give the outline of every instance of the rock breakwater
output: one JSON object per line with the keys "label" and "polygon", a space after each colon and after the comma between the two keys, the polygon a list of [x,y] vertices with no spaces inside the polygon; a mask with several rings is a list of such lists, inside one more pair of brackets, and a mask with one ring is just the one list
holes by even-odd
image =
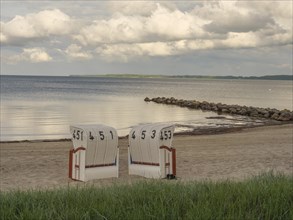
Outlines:
{"label": "rock breakwater", "polygon": [[219,114],[228,114],[248,116],[253,117],[260,118],[271,119],[279,121],[293,121],[293,112],[287,109],[283,110],[278,110],[274,108],[273,109],[269,108],[261,108],[249,106],[231,105],[219,103],[213,103],[204,101],[177,99],[173,97],[169,98],[163,97],[149,98],[147,97],[143,100],[147,102],[152,102],[170,105],[174,105],[182,107],[185,107],[193,109],[199,109],[205,111],[211,111],[216,112]]}

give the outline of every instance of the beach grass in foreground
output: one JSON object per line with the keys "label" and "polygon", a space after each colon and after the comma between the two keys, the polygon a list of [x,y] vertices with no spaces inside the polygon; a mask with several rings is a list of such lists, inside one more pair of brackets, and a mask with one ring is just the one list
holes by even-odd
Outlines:
{"label": "beach grass in foreground", "polygon": [[270,172],[252,178],[241,182],[226,181],[214,182],[207,181],[201,182],[189,182],[149,180],[138,182],[133,184],[119,185],[113,185],[105,187],[71,187],[60,189],[41,191],[17,191],[1,192],[0,209],[1,219],[293,219],[293,176],[287,176]]}

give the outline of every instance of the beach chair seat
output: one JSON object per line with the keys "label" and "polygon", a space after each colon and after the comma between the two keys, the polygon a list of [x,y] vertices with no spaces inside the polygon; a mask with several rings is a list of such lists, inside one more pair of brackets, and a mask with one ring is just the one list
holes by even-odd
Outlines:
{"label": "beach chair seat", "polygon": [[161,123],[150,124],[140,125],[135,127],[130,131],[129,136],[128,161],[129,159],[129,175],[137,175],[149,178],[174,178],[176,175],[176,159],[175,150],[172,146],[173,135],[174,133],[175,127],[173,124]]}
{"label": "beach chair seat", "polygon": [[70,126],[70,131],[72,139],[73,146],[69,154],[69,177],[74,180],[85,181],[96,179],[108,178],[113,177],[118,177],[119,158],[118,137],[117,132],[115,128],[104,125],[99,124],[97,125],[76,125]]}

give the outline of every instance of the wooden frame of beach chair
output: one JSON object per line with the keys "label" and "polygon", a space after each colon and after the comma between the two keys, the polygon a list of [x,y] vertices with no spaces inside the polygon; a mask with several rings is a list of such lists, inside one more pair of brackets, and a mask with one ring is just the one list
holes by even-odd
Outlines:
{"label": "wooden frame of beach chair", "polygon": [[128,158],[129,164],[129,175],[137,175],[142,176],[148,178],[168,178],[173,179],[176,175],[176,152],[174,148],[172,148],[172,143],[175,127],[173,124],[159,123],[149,124],[137,126],[130,131],[129,138]]}
{"label": "wooden frame of beach chair", "polygon": [[113,177],[118,177],[119,163],[119,158],[118,137],[116,129],[108,126],[102,125],[74,125],[70,127],[70,132],[72,137],[73,147],[69,153],[69,178],[80,181],[86,181],[96,179],[108,178]]}

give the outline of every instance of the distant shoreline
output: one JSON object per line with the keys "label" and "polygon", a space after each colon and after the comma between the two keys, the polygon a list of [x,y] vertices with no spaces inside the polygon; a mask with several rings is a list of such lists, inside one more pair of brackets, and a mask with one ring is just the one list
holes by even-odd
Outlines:
{"label": "distant shoreline", "polygon": [[124,79],[122,78],[129,79],[185,79],[206,80],[219,80],[217,79],[224,80],[274,80],[289,81],[293,81],[293,75],[274,75],[254,76],[233,76],[229,75],[225,76],[216,76],[194,75],[159,75],[137,74],[112,74],[90,75],[53,75],[55,76],[49,75],[16,75],[18,74],[12,75],[0,74],[0,77],[83,77],[104,78],[119,78]]}
{"label": "distant shoreline", "polygon": [[156,75],[126,74],[105,74],[101,75],[69,75],[69,77],[88,77],[109,78],[146,78],[165,79],[163,78],[172,79],[201,79],[205,80],[212,79],[229,79],[250,80],[288,80],[292,81],[293,79],[293,75],[274,75],[254,76],[214,76],[194,75]]}

